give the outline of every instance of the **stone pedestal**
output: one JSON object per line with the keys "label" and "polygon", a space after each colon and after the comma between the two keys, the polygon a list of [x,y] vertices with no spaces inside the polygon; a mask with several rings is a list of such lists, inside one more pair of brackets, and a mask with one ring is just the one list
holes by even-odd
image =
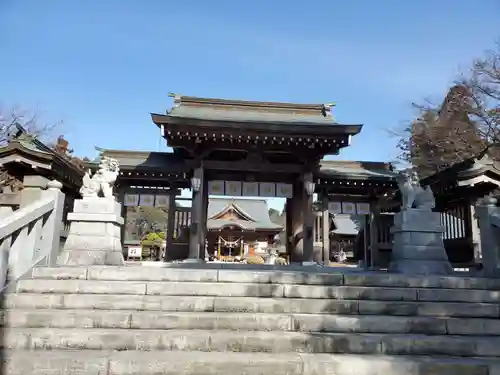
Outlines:
{"label": "stone pedestal", "polygon": [[73,213],[68,214],[68,220],[70,223],[69,233],[62,252],[58,259],[58,265],[124,265],[124,260],[122,252],[121,235],[121,227],[124,221],[121,215],[121,204],[117,202],[114,198],[102,198],[91,197],[75,200]]}
{"label": "stone pedestal", "polygon": [[451,274],[453,270],[446,253],[443,241],[443,235],[444,229],[440,222],[440,214],[426,209],[412,209],[403,210],[395,215],[392,231],[394,236],[394,240],[389,271],[407,274],[422,275],[444,275]]}

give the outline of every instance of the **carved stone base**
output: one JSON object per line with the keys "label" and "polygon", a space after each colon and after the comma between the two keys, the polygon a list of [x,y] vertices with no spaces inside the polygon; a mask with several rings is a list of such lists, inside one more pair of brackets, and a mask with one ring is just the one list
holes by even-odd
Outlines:
{"label": "carved stone base", "polygon": [[58,265],[124,265],[121,240],[121,227],[123,224],[123,219],[121,216],[121,205],[113,198],[86,198],[75,201],[73,213],[68,214],[68,220],[70,223],[69,233],[62,252],[58,259]]}
{"label": "carved stone base", "polygon": [[424,275],[444,275],[451,274],[453,270],[446,253],[443,242],[442,236],[444,229],[440,223],[440,213],[422,209],[405,209],[395,215],[392,231],[394,236],[394,240],[389,271],[407,274]]}

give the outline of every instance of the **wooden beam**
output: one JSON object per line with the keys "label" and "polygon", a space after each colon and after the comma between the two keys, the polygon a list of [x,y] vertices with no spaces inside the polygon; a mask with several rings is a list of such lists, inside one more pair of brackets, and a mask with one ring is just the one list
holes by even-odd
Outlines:
{"label": "wooden beam", "polygon": [[262,164],[253,163],[245,161],[238,161],[234,162],[230,161],[223,161],[207,160],[203,162],[205,168],[211,170],[234,171],[241,171],[250,173],[254,172],[271,173],[300,173],[304,171],[306,167],[305,165],[296,164],[260,163]]}

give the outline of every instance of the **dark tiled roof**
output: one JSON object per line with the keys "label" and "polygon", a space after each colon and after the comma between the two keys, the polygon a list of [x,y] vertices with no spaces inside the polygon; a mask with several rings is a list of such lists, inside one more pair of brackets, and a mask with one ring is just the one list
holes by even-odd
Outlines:
{"label": "dark tiled roof", "polygon": [[391,170],[390,164],[378,162],[365,162],[361,161],[357,162],[345,161],[321,161],[320,175],[326,177],[333,177],[335,176],[340,177],[345,176],[354,179],[393,179],[395,180],[397,176],[397,172]]}
{"label": "dark tiled roof", "polygon": [[271,122],[275,123],[284,122],[295,124],[326,125],[330,125],[335,124],[330,112],[333,105],[329,104],[306,104],[250,101],[234,100],[211,98],[203,98],[187,96],[174,95],[174,106],[168,115],[172,117],[177,117],[210,120],[242,122]]}
{"label": "dark tiled roof", "polygon": [[181,106],[172,109],[169,113],[169,116],[174,117],[191,118],[195,119],[244,122],[284,122],[303,125],[337,125],[331,116],[327,116],[311,114],[305,114],[295,113],[291,111],[286,113],[251,110],[240,110],[236,109],[232,110],[201,107],[185,107]]}
{"label": "dark tiled roof", "polygon": [[184,170],[185,168],[183,160],[173,153],[167,152],[132,151],[124,150],[117,150],[99,149],[101,153],[89,163],[95,165],[99,164],[101,156],[109,157],[117,160],[122,170],[123,169],[133,169],[156,170],[159,172],[167,172],[171,170]]}

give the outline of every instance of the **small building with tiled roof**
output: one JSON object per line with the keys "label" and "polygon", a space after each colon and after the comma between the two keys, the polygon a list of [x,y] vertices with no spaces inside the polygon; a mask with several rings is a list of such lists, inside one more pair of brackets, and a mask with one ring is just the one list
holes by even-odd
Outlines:
{"label": "small building with tiled roof", "polygon": [[220,258],[258,254],[263,251],[265,247],[273,242],[276,235],[283,230],[283,226],[273,223],[270,218],[268,205],[266,199],[221,198],[210,197],[207,212],[207,229],[208,255]]}

